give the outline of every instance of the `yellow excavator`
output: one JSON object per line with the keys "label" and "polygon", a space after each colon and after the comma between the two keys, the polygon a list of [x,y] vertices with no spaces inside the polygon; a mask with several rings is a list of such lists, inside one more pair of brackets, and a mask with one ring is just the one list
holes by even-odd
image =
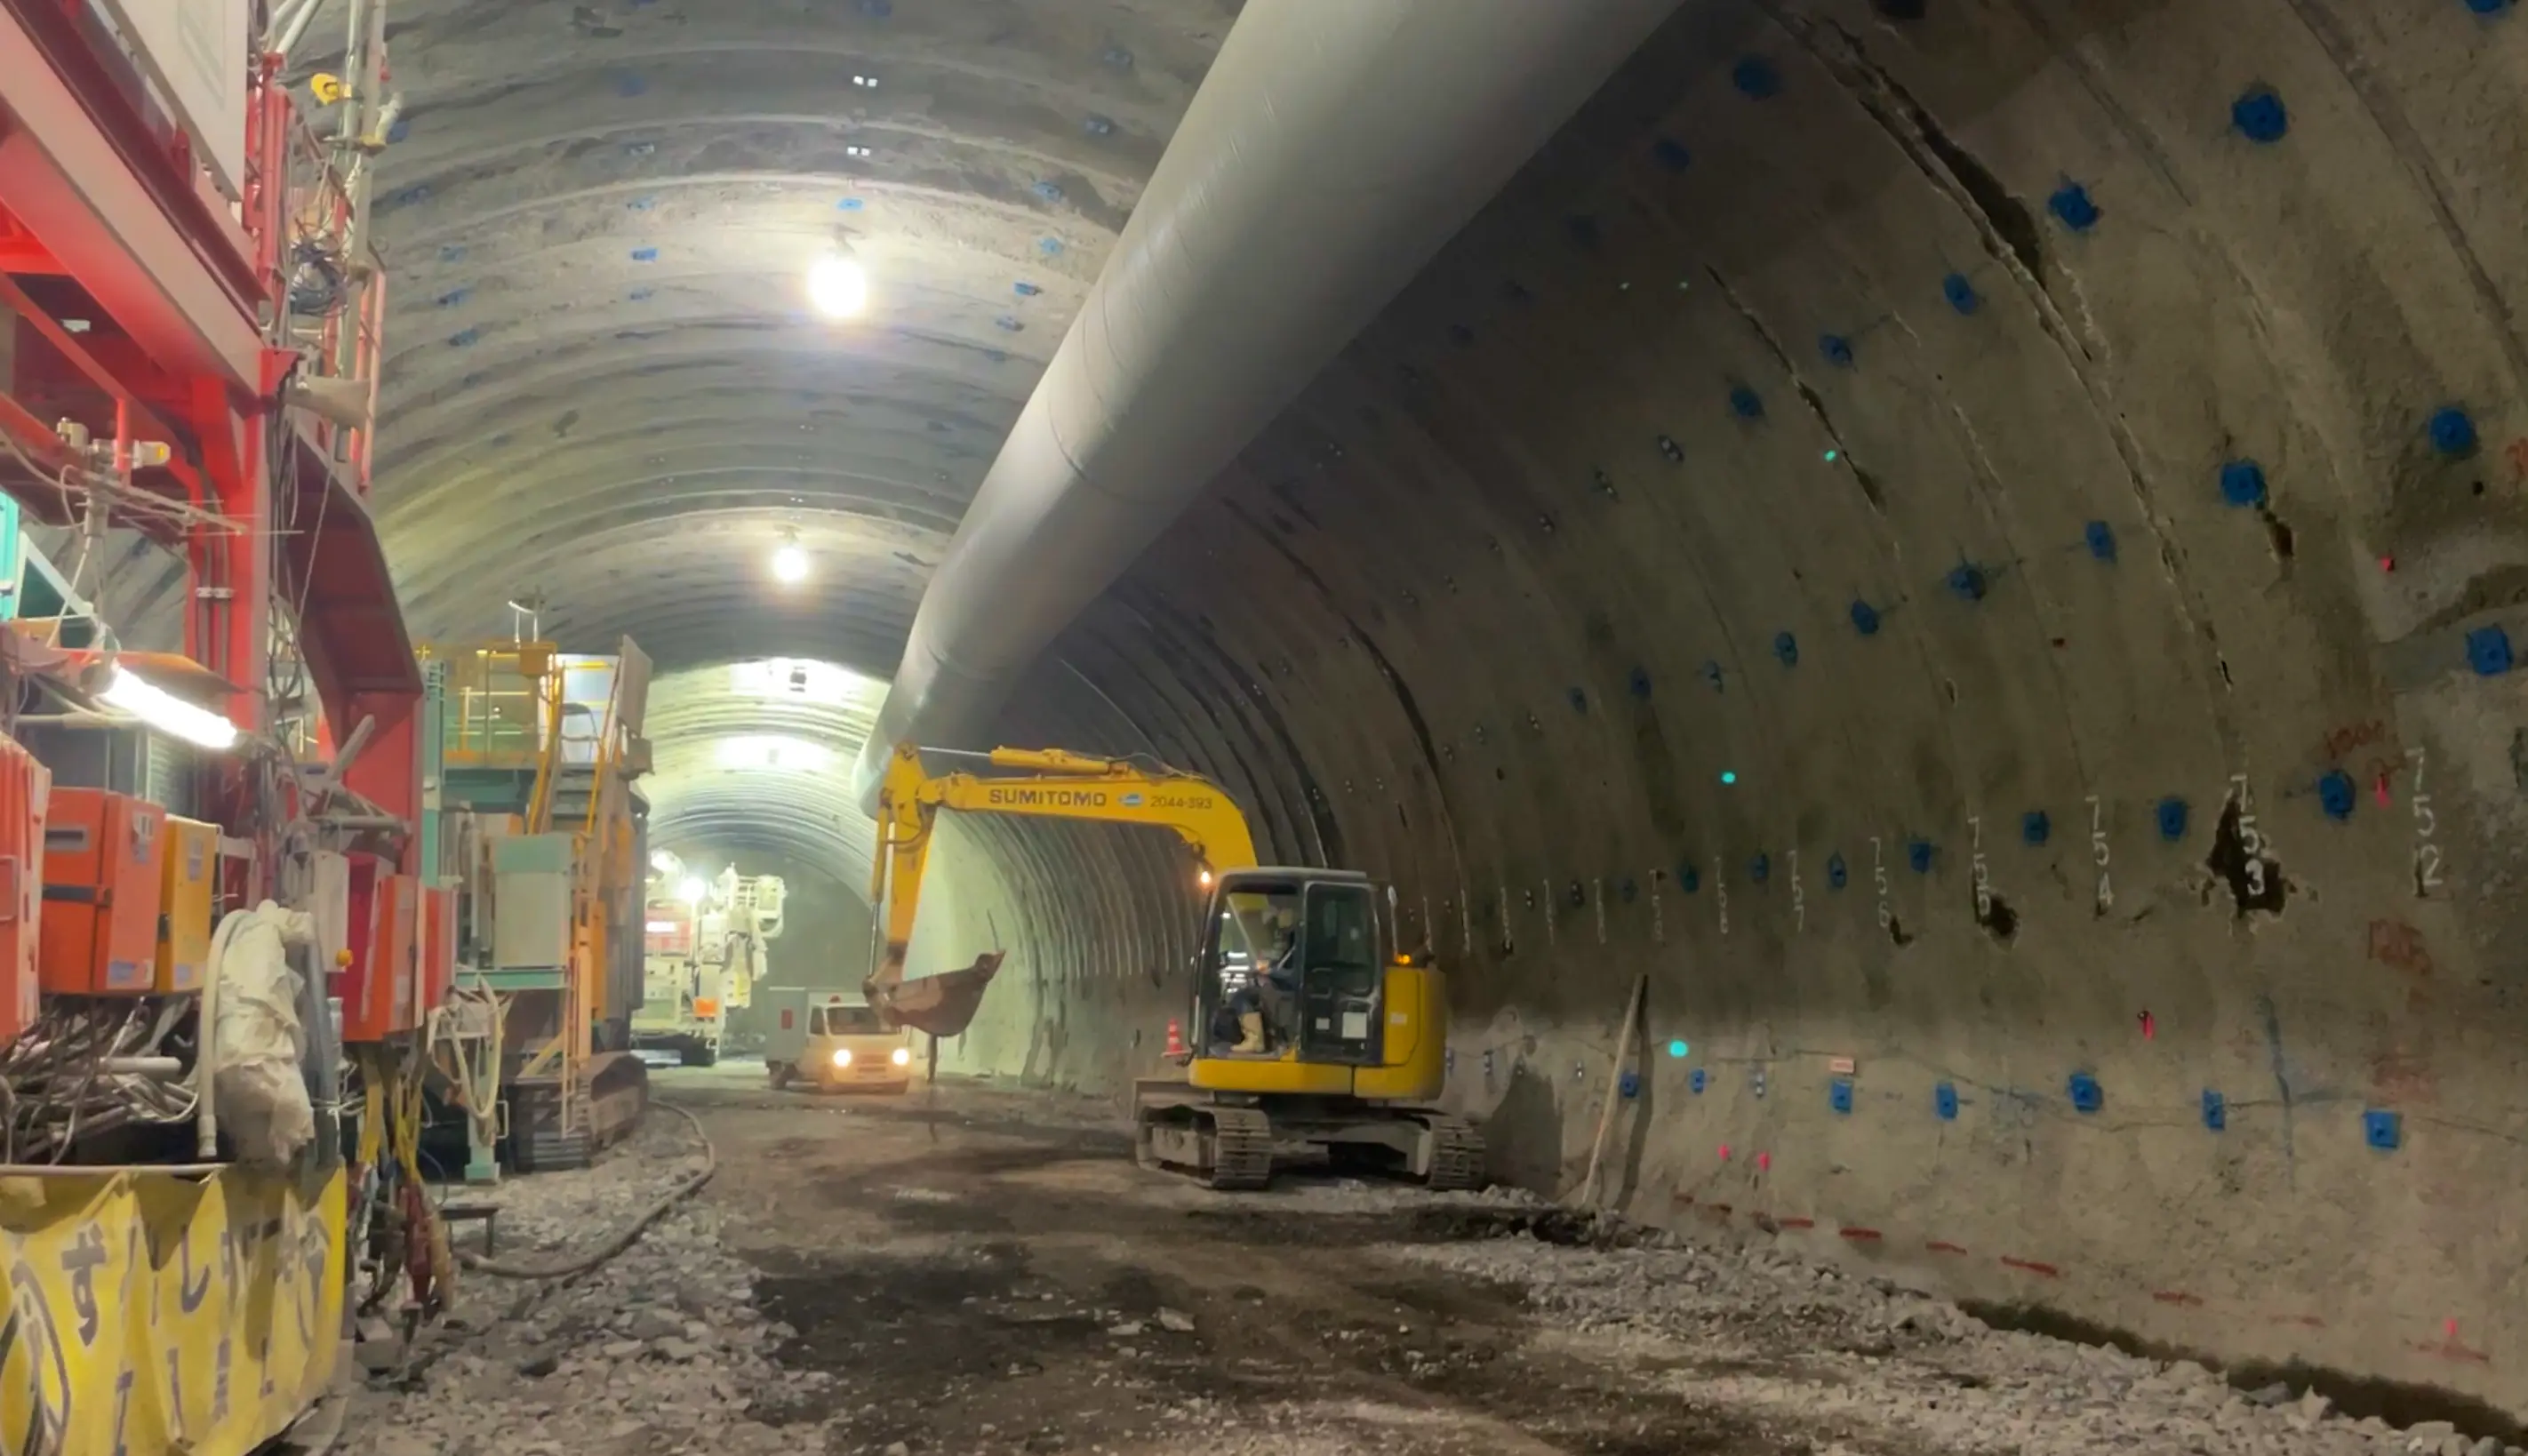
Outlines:
{"label": "yellow excavator", "polygon": [[[1173,831],[1188,849],[1192,883],[1207,894],[1198,935],[1183,1075],[1136,1081],[1135,1153],[1142,1166],[1196,1176],[1217,1189],[1257,1188],[1269,1182],[1278,1153],[1315,1148],[1344,1170],[1404,1174],[1440,1188],[1480,1187],[1485,1176],[1483,1140],[1470,1122],[1427,1105],[1444,1090],[1448,1018],[1444,974],[1426,959],[1397,950],[1394,895],[1357,870],[1258,866],[1245,818],[1220,787],[1187,772],[1050,750],[955,754],[899,744],[882,786],[871,895],[884,944],[864,992],[889,1023],[953,1037],[971,1022],[1006,953],[995,950],[966,968],[909,981],[903,976],[935,819],[940,810],[1145,826]],[[980,770],[930,774],[924,756],[970,760]]]}

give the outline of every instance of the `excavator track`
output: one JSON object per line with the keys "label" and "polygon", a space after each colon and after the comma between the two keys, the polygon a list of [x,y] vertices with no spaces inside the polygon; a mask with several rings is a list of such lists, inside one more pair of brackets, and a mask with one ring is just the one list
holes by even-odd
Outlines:
{"label": "excavator track", "polygon": [[1423,1114],[1418,1117],[1432,1140],[1430,1170],[1425,1183],[1434,1190],[1473,1190],[1485,1187],[1488,1181],[1485,1144],[1480,1130],[1464,1119],[1443,1114]]}
{"label": "excavator track", "polygon": [[1273,1136],[1268,1116],[1258,1109],[1216,1107],[1210,1109],[1212,1165],[1207,1182],[1213,1189],[1261,1189],[1270,1183],[1273,1158]]}
{"label": "excavator track", "polygon": [[1142,1169],[1199,1179],[1217,1190],[1260,1189],[1270,1183],[1273,1160],[1273,1132],[1268,1115],[1260,1110],[1198,1101],[1144,1102],[1135,1124],[1135,1159]]}

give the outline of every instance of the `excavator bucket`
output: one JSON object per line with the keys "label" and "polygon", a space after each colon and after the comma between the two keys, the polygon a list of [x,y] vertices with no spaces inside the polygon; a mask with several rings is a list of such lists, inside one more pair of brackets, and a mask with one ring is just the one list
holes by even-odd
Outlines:
{"label": "excavator bucket", "polygon": [[963,1032],[974,1017],[984,993],[1006,957],[1005,950],[982,954],[970,967],[885,986],[873,978],[864,987],[869,1002],[892,1024],[906,1026],[941,1037],[953,1037]]}

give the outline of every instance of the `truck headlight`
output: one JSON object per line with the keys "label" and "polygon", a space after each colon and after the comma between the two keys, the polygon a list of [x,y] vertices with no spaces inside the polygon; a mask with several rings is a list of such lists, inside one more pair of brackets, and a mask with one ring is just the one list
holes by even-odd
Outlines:
{"label": "truck headlight", "polygon": [[835,1067],[848,1067],[852,1062],[852,1053],[848,1048],[834,1050],[830,1061]]}
{"label": "truck headlight", "polygon": [[899,1047],[892,1052],[891,1059],[894,1066],[910,1066],[911,1054],[909,1048]]}

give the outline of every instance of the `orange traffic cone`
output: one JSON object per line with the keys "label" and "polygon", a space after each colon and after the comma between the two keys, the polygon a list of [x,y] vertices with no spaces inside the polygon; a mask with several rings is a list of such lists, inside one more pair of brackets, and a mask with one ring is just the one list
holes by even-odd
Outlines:
{"label": "orange traffic cone", "polygon": [[1189,1055],[1184,1039],[1181,1021],[1171,1018],[1167,1026],[1167,1039],[1165,1056],[1170,1060],[1184,1060]]}

